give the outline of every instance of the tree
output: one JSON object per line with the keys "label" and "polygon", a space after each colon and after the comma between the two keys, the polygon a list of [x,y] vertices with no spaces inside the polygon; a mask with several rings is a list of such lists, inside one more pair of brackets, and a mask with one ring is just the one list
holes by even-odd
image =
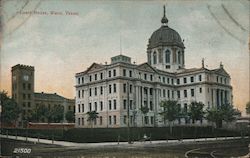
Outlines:
{"label": "tree", "polygon": [[8,96],[6,91],[1,91],[0,94],[0,98],[2,109],[2,114],[1,112],[2,118],[2,122],[7,124],[8,125],[15,124],[16,126],[17,119],[18,119],[20,115],[22,110],[21,109],[15,101],[9,97]]}
{"label": "tree", "polygon": [[250,100],[246,105],[246,114],[250,114]]}
{"label": "tree", "polygon": [[45,122],[46,119],[49,123],[51,119],[51,117],[50,119],[51,115],[49,110],[45,105],[41,105],[41,104],[37,106],[36,106],[32,114],[31,119],[32,121],[37,122]]}
{"label": "tree", "polygon": [[88,112],[87,113],[88,117],[87,121],[89,121],[91,125],[91,128],[93,128],[93,122],[97,120],[96,119],[98,118],[98,114],[100,114],[95,111],[90,111]]}
{"label": "tree", "polygon": [[142,106],[140,109],[143,114],[143,119],[142,120],[143,124],[143,128],[145,125],[145,120],[144,122],[146,114],[149,112],[149,108],[146,106]]}
{"label": "tree", "polygon": [[73,111],[67,111],[67,113],[65,115],[66,120],[69,122],[74,122],[75,120],[75,115]]}
{"label": "tree", "polygon": [[159,113],[163,118],[164,120],[164,124],[167,119],[169,122],[170,132],[172,135],[172,125],[173,121],[174,121],[178,118],[180,117],[180,112],[181,112],[179,107],[177,103],[177,101],[173,100],[163,100],[165,101],[161,101],[160,106],[163,107],[163,112]]}
{"label": "tree", "polygon": [[59,122],[63,121],[64,113],[64,107],[60,105],[58,105],[54,106],[51,110],[52,118],[53,122],[59,123]]}
{"label": "tree", "polygon": [[188,114],[189,118],[193,119],[192,120],[192,123],[194,123],[198,120],[201,120],[201,122],[203,118],[205,113],[203,109],[204,105],[202,102],[198,102],[194,101],[196,102],[191,102],[190,106],[189,104]]}
{"label": "tree", "polygon": [[215,108],[217,107],[213,107],[211,108],[206,110],[206,119],[216,125],[215,126],[217,129],[220,125],[220,121],[221,121],[223,116],[222,114],[222,110]]}

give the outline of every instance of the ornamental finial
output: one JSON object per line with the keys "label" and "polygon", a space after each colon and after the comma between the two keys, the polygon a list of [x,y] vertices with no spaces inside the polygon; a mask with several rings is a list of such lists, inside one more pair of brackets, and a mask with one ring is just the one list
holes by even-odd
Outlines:
{"label": "ornamental finial", "polygon": [[167,25],[168,21],[167,17],[166,19],[166,15],[165,4],[163,7],[164,11],[163,9],[164,13],[163,11],[163,17],[161,21],[161,22],[163,25]]}

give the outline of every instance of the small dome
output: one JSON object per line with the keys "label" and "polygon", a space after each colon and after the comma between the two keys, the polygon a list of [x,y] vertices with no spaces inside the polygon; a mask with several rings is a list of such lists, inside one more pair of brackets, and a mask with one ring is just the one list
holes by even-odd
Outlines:
{"label": "small dome", "polygon": [[155,48],[155,47],[164,45],[165,46],[178,46],[182,48],[184,48],[184,45],[180,36],[176,31],[166,25],[162,25],[161,27],[152,34],[149,40],[148,48]]}

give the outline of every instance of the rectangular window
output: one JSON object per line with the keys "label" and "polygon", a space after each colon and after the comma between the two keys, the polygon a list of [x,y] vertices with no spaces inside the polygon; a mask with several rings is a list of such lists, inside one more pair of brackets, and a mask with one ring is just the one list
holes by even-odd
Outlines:
{"label": "rectangular window", "polygon": [[132,93],[132,85],[130,85],[130,93]]}
{"label": "rectangular window", "polygon": [[113,73],[114,78],[116,75],[116,70],[114,68]]}
{"label": "rectangular window", "polygon": [[28,99],[32,98],[31,97],[30,93],[29,95],[28,93]]}
{"label": "rectangular window", "polygon": [[82,126],[84,126],[84,118],[82,118]]}
{"label": "rectangular window", "polygon": [[190,77],[190,81],[191,83],[194,82],[194,77],[192,77],[194,76]]}
{"label": "rectangular window", "polygon": [[199,75],[199,81],[202,81],[202,77],[203,76]]}
{"label": "rectangular window", "polygon": [[169,84],[170,83],[170,79],[168,77],[167,79],[167,83]]}
{"label": "rectangular window", "polygon": [[96,97],[97,95],[97,87],[95,87],[95,93],[94,91]]}
{"label": "rectangular window", "polygon": [[166,97],[166,91],[167,90],[163,89],[163,97]]}
{"label": "rectangular window", "polygon": [[126,84],[123,84],[123,92],[126,93]]}
{"label": "rectangular window", "polygon": [[102,116],[99,117],[100,125],[102,125],[103,120]]}
{"label": "rectangular window", "polygon": [[[201,94],[202,92],[202,88],[200,86],[199,91]],[[208,90],[208,92],[209,92],[209,91]]]}
{"label": "rectangular window", "polygon": [[102,81],[103,77],[103,73],[100,73],[100,78]]}
{"label": "rectangular window", "polygon": [[129,73],[129,77],[132,77],[132,71],[130,69]]}
{"label": "rectangular window", "polygon": [[126,76],[126,69],[123,69],[123,76]]}
{"label": "rectangular window", "polygon": [[187,90],[184,90],[184,96],[186,99],[187,95]]}
{"label": "rectangular window", "polygon": [[116,111],[116,100],[113,100],[114,111],[115,109]]}
{"label": "rectangular window", "polygon": [[116,84],[113,84],[113,92],[116,93]]}
{"label": "rectangular window", "polygon": [[154,117],[153,116],[149,117],[152,118],[150,120],[151,124],[154,124]]}
{"label": "rectangular window", "polygon": [[103,87],[101,85],[100,89],[100,93],[102,96],[103,92]]}
{"label": "rectangular window", "polygon": [[150,110],[153,111],[153,103],[154,102],[150,101]]}
{"label": "rectangular window", "polygon": [[113,109],[112,108],[112,103],[110,99],[109,101],[109,110]]}
{"label": "rectangular window", "polygon": [[127,124],[127,116],[125,114],[123,118],[123,123],[126,124]]}
{"label": "rectangular window", "polygon": [[80,104],[78,104],[78,113],[80,113]]}
{"label": "rectangular window", "polygon": [[109,85],[109,93],[113,92],[112,91],[112,87],[113,86]]}
{"label": "rectangular window", "polygon": [[90,87],[89,92],[89,96],[93,95],[92,94],[92,89]]}
{"label": "rectangular window", "polygon": [[174,98],[174,90],[172,90],[172,98]]}
{"label": "rectangular window", "polygon": [[89,105],[89,111],[92,111],[92,106],[90,102]]}
{"label": "rectangular window", "polygon": [[150,88],[150,95],[153,95],[153,88]]}
{"label": "rectangular window", "polygon": [[144,117],[145,121],[146,126],[149,122],[148,117],[148,116],[146,116]]}
{"label": "rectangular window", "polygon": [[84,104],[82,104],[82,112],[84,112]]}
{"label": "rectangular window", "polygon": [[82,85],[84,82],[84,77],[82,77],[81,79],[82,81]]}
{"label": "rectangular window", "polygon": [[216,81],[219,82],[219,78],[220,77],[216,76]]}
{"label": "rectangular window", "polygon": [[31,90],[31,85],[32,84],[28,83],[28,90]]}
{"label": "rectangular window", "polygon": [[23,94],[23,99],[26,99],[26,94]]}
{"label": "rectangular window", "polygon": [[104,102],[100,101],[100,111],[104,110],[103,109],[103,103]]}
{"label": "rectangular window", "polygon": [[171,79],[171,84],[174,85],[174,79]]}
{"label": "rectangular window", "polygon": [[183,82],[184,84],[187,83],[187,80],[185,76],[183,79]]}
{"label": "rectangular window", "polygon": [[80,78],[78,78],[78,84],[80,84]]}
{"label": "rectangular window", "polygon": [[80,126],[80,118],[78,118],[78,126]]}
{"label": "rectangular window", "polygon": [[113,124],[112,123],[111,116],[109,116],[109,125]]}
{"label": "rectangular window", "polygon": [[95,107],[95,111],[97,111],[97,102],[94,103]]}
{"label": "rectangular window", "polygon": [[178,78],[177,80],[177,84],[180,84],[180,80]]}
{"label": "rectangular window", "polygon": [[97,80],[97,74],[95,74],[95,80]]}
{"label": "rectangular window", "polygon": [[108,77],[111,77],[111,71],[108,71]]}
{"label": "rectangular window", "polygon": [[177,93],[177,97],[180,98],[180,91],[178,89]]}
{"label": "rectangular window", "polygon": [[147,80],[147,74],[144,74],[144,80]]}
{"label": "rectangular window", "polygon": [[191,89],[191,95],[193,98],[194,94],[194,89]]}
{"label": "rectangular window", "polygon": [[92,80],[92,76],[90,74],[89,78],[89,82],[93,81]]}
{"label": "rectangular window", "polygon": [[170,97],[170,90],[167,90],[167,95],[169,99]]}
{"label": "rectangular window", "polygon": [[114,114],[113,119],[114,124],[116,124],[116,114],[115,116]]}
{"label": "rectangular window", "polygon": [[130,110],[132,110],[133,100],[130,100]]}
{"label": "rectangular window", "polygon": [[84,98],[84,90],[82,90],[82,98]]}
{"label": "rectangular window", "polygon": [[78,98],[81,98],[81,93],[79,89],[78,92]]}
{"label": "rectangular window", "polygon": [[127,103],[127,100],[125,98],[123,101],[123,109],[126,109],[127,105],[126,101]]}
{"label": "rectangular window", "polygon": [[163,77],[163,83],[167,82],[165,81],[165,77]]}

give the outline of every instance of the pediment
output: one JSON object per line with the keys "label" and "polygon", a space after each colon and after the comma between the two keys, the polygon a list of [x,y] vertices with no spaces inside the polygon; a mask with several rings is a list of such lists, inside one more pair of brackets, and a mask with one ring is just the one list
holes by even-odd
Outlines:
{"label": "pediment", "polygon": [[144,63],[140,65],[139,64],[137,68],[140,70],[145,71],[152,72],[156,72],[156,70],[147,63]]}
{"label": "pediment", "polygon": [[94,63],[86,70],[86,73],[92,72],[97,70],[100,69],[104,68],[104,66],[100,64]]}

